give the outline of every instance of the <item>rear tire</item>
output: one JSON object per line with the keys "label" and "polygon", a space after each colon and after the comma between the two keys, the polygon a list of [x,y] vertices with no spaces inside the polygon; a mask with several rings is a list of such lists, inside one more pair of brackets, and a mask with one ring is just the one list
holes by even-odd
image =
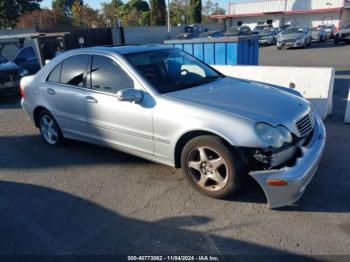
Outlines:
{"label": "rear tire", "polygon": [[60,146],[64,143],[64,139],[61,131],[57,123],[52,115],[46,110],[43,110],[39,113],[38,118],[38,123],[40,132],[43,139],[46,143],[52,146]]}
{"label": "rear tire", "polygon": [[184,176],[193,187],[198,191],[203,194],[213,198],[223,199],[238,191],[245,177],[246,173],[244,165],[238,153],[228,147],[219,137],[211,135],[204,135],[192,139],[184,147],[181,154],[181,165]]}

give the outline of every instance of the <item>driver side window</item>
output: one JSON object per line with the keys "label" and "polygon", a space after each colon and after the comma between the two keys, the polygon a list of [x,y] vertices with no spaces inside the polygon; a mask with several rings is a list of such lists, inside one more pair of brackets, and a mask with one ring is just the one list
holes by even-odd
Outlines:
{"label": "driver side window", "polygon": [[129,76],[119,65],[109,58],[103,56],[97,55],[92,56],[91,75],[91,89],[114,94],[121,89],[134,88],[134,82]]}

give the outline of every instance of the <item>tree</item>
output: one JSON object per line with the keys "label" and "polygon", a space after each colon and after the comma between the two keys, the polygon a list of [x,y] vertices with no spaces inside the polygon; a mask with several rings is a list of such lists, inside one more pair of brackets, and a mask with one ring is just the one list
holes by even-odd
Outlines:
{"label": "tree", "polygon": [[135,10],[143,12],[146,12],[150,10],[149,4],[145,1],[141,0],[130,0],[125,6],[131,10],[129,11]]}
{"label": "tree", "polygon": [[15,1],[11,0],[0,0],[0,28],[10,28],[15,26],[17,21],[18,17],[26,13],[31,12],[35,10],[41,9],[39,3],[43,0],[19,0]]}
{"label": "tree", "polygon": [[124,5],[122,1],[120,0],[113,0],[109,3],[102,3],[102,10],[103,16],[107,25],[110,26],[111,26],[117,22],[116,19],[121,17],[121,10]]}
{"label": "tree", "polygon": [[189,23],[201,23],[202,21],[202,5],[201,0],[190,0],[189,7]]}
{"label": "tree", "polygon": [[151,11],[150,15],[151,25],[154,26],[164,26],[166,23],[166,8],[165,1],[163,0],[150,0]]}
{"label": "tree", "polygon": [[76,27],[87,28],[92,28],[99,27],[103,25],[103,18],[99,13],[98,11],[91,8],[87,5],[82,5],[80,1],[76,0],[73,4],[71,8],[71,19],[72,25]]}
{"label": "tree", "polygon": [[[62,17],[64,18],[63,21],[57,20],[58,25],[61,26],[66,26],[70,25],[71,21],[72,11],[72,7],[76,0],[53,0],[52,3],[52,9],[57,17]],[[78,0],[79,4],[82,5],[83,5],[83,0]]]}
{"label": "tree", "polygon": [[109,3],[102,3],[102,12],[105,19],[109,25],[115,24],[117,19],[121,20],[123,25],[126,26],[150,25],[150,8],[148,2],[143,0],[131,0],[124,4],[119,0],[113,0]]}
{"label": "tree", "polygon": [[212,14],[213,6],[213,2],[212,4],[211,0],[207,0],[204,5],[202,9],[203,9],[202,11],[204,15],[205,16],[207,17],[211,15]]}
{"label": "tree", "polygon": [[222,15],[226,14],[226,10],[222,8],[220,8],[218,3],[216,2],[213,7],[213,9],[211,15]]}
{"label": "tree", "polygon": [[217,21],[209,16],[214,15],[220,15],[225,14],[225,9],[219,7],[219,5],[217,1],[214,5],[211,0],[207,0],[204,5],[202,9],[202,23],[212,23]]}
{"label": "tree", "polygon": [[186,23],[186,12],[188,7],[187,5],[187,1],[183,1],[175,0],[170,3],[170,8],[169,6],[170,12],[170,19],[171,25],[176,25]]}
{"label": "tree", "polygon": [[29,12],[23,15],[18,18],[17,26],[16,27],[21,29],[34,28],[43,30],[52,29],[56,28],[56,20],[53,11],[49,9],[44,9],[40,10],[35,10],[31,12]]}

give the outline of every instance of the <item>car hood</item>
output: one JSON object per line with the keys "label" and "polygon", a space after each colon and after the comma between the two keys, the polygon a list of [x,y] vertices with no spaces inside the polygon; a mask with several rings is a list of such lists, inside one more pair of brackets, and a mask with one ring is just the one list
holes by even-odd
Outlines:
{"label": "car hood", "polygon": [[293,123],[310,110],[310,103],[302,98],[285,91],[280,87],[278,88],[270,86],[267,84],[226,77],[204,85],[170,93],[164,94],[166,96],[211,109],[251,120],[256,122],[261,121],[274,125],[283,124],[288,127],[294,128]]}
{"label": "car hood", "polygon": [[280,38],[283,40],[294,39],[296,39],[302,36],[304,36],[304,34],[302,33],[293,33],[289,34],[282,34]]}
{"label": "car hood", "polygon": [[0,72],[17,71],[20,69],[18,65],[13,62],[9,61],[5,63],[0,63]]}
{"label": "car hood", "polygon": [[342,29],[338,31],[338,34],[343,34],[350,33],[350,29]]}

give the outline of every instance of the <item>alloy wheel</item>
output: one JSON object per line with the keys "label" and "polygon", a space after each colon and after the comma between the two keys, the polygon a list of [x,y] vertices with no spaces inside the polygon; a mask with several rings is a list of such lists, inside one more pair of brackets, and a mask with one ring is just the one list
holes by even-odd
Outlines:
{"label": "alloy wheel", "polygon": [[40,129],[43,136],[46,142],[52,145],[56,144],[58,140],[58,128],[51,116],[45,114],[41,116],[40,121]]}
{"label": "alloy wheel", "polygon": [[228,181],[229,176],[228,172],[229,172],[228,166],[225,160],[221,155],[211,148],[204,146],[194,148],[188,155],[187,162],[188,171],[194,181],[202,188],[209,191],[218,191],[225,187]]}

